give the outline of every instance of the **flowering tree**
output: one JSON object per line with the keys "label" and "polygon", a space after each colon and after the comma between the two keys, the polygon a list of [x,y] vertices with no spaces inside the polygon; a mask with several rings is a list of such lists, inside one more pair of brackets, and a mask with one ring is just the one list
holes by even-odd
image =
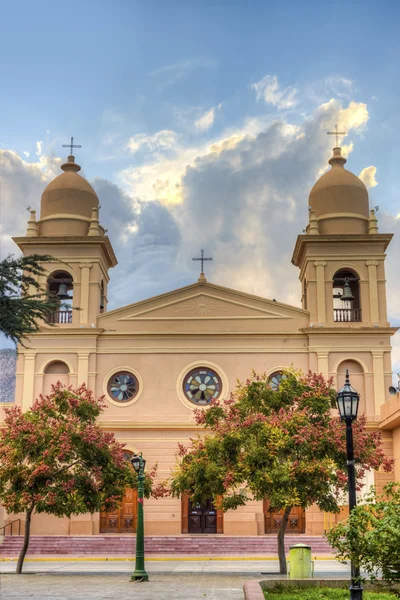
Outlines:
{"label": "flowering tree", "polygon": [[[196,423],[203,426],[213,434],[192,439],[189,449],[179,444],[179,454],[182,460],[174,472],[171,483],[172,494],[176,496],[187,492],[197,503],[212,497],[215,503],[225,509],[235,509],[251,499],[260,500],[268,497],[271,511],[283,511],[278,537],[278,550],[281,573],[286,573],[284,538],[290,512],[295,505],[304,509],[315,503],[322,511],[339,512],[338,498],[347,485],[345,428],[333,411],[335,396],[331,381],[325,381],[322,375],[312,374],[305,376],[289,370],[276,391],[272,390],[266,375],[254,376],[243,385],[238,385],[236,392],[226,401],[214,400],[208,410],[195,410]],[[366,419],[363,415],[353,424],[354,432],[356,471],[358,481],[363,477],[365,470],[383,468],[388,471],[392,468],[392,462],[383,455],[380,433],[366,430]]]}
{"label": "flowering tree", "polygon": [[[24,543],[19,558],[16,572],[21,574],[24,559],[29,545],[31,518],[33,513],[48,513],[59,517],[113,510],[122,499],[126,487],[137,487],[136,473],[124,457],[124,445],[117,442],[112,433],[103,432],[96,423],[96,419],[104,409],[103,399],[96,399],[84,385],[76,389],[66,388],[59,383],[53,387],[50,395],[40,397],[29,411],[23,412],[20,407],[6,408],[5,428],[0,435],[0,499],[8,512],[26,512]],[[151,494],[157,497],[163,494],[163,486],[153,485],[156,473],[154,468],[146,477],[145,492],[147,497]]]}

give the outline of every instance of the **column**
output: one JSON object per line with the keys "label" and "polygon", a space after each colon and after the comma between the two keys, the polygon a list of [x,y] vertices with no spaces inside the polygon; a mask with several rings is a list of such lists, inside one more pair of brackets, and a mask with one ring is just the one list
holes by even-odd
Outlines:
{"label": "column", "polygon": [[329,376],[328,359],[328,353],[323,353],[317,352],[318,362],[318,372],[320,372],[327,380]]}
{"label": "column", "polygon": [[318,323],[326,323],[326,313],[325,290],[325,271],[326,261],[315,261],[314,265],[316,268],[317,292],[317,319]]}
{"label": "column", "polygon": [[36,353],[25,353],[24,356],[23,386],[22,409],[23,411],[27,410],[32,406],[34,389],[34,383],[35,363]]}
{"label": "column", "polygon": [[82,309],[79,311],[80,319],[80,324],[87,324],[89,321],[89,277],[90,273],[91,263],[82,263],[79,265],[81,269],[81,285],[80,304],[79,308]]}
{"label": "column", "polygon": [[84,383],[88,386],[89,359],[89,353],[78,353],[78,386]]}
{"label": "column", "polygon": [[380,409],[381,405],[385,402],[385,393],[384,372],[384,368],[383,351],[377,352],[372,351],[373,361],[374,388],[375,415],[380,415]]}
{"label": "column", "polygon": [[369,287],[370,309],[370,318],[372,323],[379,323],[379,302],[378,295],[377,272],[377,266],[379,265],[379,261],[371,261],[373,260],[365,262],[368,268],[369,278]]}

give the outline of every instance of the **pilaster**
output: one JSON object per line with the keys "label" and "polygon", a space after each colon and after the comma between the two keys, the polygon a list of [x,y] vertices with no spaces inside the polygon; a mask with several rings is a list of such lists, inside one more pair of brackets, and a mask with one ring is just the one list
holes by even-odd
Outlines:
{"label": "pilaster", "polygon": [[317,317],[318,323],[326,323],[326,311],[325,288],[325,273],[326,261],[314,261],[314,265],[316,268],[317,294]]}
{"label": "pilaster", "polygon": [[89,363],[89,353],[78,353],[78,385],[82,385],[84,383],[88,386]]}
{"label": "pilaster", "polygon": [[35,361],[36,357],[36,353],[24,353],[24,373],[23,386],[22,409],[24,411],[28,410],[32,406],[34,390]]}
{"label": "pilaster", "polygon": [[81,295],[80,293],[81,302],[79,314],[80,318],[80,324],[87,324],[89,321],[89,281],[90,269],[92,265],[91,263],[80,263],[79,265],[81,269]]}
{"label": "pilaster", "polygon": [[375,411],[375,415],[380,415],[380,410],[381,406],[385,401],[385,393],[384,370],[384,353],[379,351],[372,351],[373,362],[374,384],[374,395]]}
{"label": "pilaster", "polygon": [[329,376],[328,358],[330,354],[326,353],[317,352],[318,362],[318,372],[320,372],[327,380]]}
{"label": "pilaster", "polygon": [[372,323],[379,323],[379,305],[378,292],[377,273],[377,269],[379,262],[374,260],[370,260],[365,263],[368,268],[370,309],[370,318]]}

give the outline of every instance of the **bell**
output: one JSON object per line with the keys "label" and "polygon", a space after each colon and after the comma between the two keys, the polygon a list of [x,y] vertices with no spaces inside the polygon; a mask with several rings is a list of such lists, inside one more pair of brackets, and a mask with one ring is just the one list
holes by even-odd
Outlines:
{"label": "bell", "polygon": [[353,301],[354,299],[349,282],[349,278],[347,277],[346,276],[343,288],[343,293],[341,297],[339,298],[343,301]]}
{"label": "bell", "polygon": [[58,291],[56,295],[60,300],[65,300],[70,299],[70,296],[67,291],[67,285],[64,283],[60,283]]}

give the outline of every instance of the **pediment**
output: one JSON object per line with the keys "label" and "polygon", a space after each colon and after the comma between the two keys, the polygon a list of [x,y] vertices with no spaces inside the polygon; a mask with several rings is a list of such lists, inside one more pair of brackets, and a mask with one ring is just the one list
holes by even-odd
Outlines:
{"label": "pediment", "polygon": [[[308,322],[307,311],[260,297],[208,283],[199,283],[183,288],[103,314],[99,319],[99,326],[105,326],[105,322],[111,318],[114,323],[131,322],[144,322],[151,323],[165,321],[176,322],[249,321],[287,321],[291,320]],[[297,323],[291,325],[296,328]]]}
{"label": "pediment", "polygon": [[239,301],[232,299],[222,298],[215,294],[203,292],[199,292],[186,297],[163,303],[158,304],[155,306],[140,310],[135,310],[130,314],[123,316],[120,320],[128,321],[133,320],[164,320],[209,319],[218,319],[247,318],[260,319],[293,318],[278,311],[252,305],[244,301]]}

